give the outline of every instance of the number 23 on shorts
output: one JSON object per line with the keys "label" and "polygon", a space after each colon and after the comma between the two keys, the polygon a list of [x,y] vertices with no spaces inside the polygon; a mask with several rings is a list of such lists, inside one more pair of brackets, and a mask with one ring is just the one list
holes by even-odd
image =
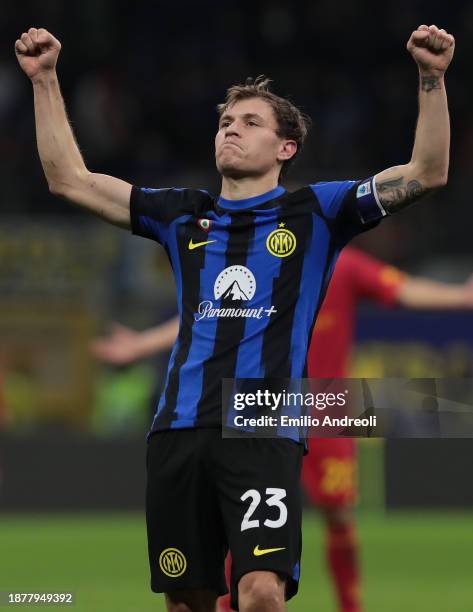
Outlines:
{"label": "number 23 on shorts", "polygon": [[[286,497],[286,490],[281,488],[270,488],[265,489],[266,498],[264,503],[268,506],[274,506],[278,508],[279,512],[279,516],[275,519],[266,518],[263,523],[265,527],[274,528],[279,528],[285,525],[287,521],[288,513],[287,507],[282,500]],[[255,489],[248,489],[239,499],[244,502],[250,499],[252,500],[243,518],[241,525],[241,531],[259,527],[260,523],[259,519],[250,519],[261,502],[262,497],[259,491]]]}

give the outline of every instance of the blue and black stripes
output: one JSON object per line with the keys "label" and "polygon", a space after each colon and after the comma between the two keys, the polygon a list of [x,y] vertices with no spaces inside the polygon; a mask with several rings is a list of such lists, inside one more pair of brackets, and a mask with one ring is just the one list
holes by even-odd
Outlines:
{"label": "blue and black stripes", "polygon": [[[207,192],[199,190],[174,189],[156,190],[132,188],[131,215],[133,232],[155,240],[164,245],[175,274],[180,316],[180,331],[170,359],[166,383],[151,430],[162,430],[174,428],[219,427],[221,423],[221,383],[223,378],[298,379],[306,374],[306,356],[314,323],[340,250],[351,237],[377,222],[382,215],[373,194],[373,183],[370,178],[362,188],[363,182],[347,181],[311,185],[291,194],[279,187],[265,194],[239,201],[213,200]],[[278,435],[292,437],[293,433],[280,430]]]}

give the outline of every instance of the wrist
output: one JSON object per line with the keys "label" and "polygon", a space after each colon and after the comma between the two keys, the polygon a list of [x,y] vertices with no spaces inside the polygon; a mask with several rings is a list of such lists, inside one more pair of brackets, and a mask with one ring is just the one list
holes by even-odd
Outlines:
{"label": "wrist", "polygon": [[31,81],[33,85],[33,87],[38,86],[46,86],[55,82],[57,82],[57,74],[55,69],[51,69],[49,70],[45,70],[41,71],[33,77],[31,77]]}
{"label": "wrist", "polygon": [[445,71],[434,69],[430,69],[418,67],[419,73],[419,78],[435,78],[440,80],[443,81],[445,73]]}
{"label": "wrist", "polygon": [[139,337],[137,343],[136,347],[136,351],[140,357],[147,357],[160,349],[159,344],[153,336],[153,335],[148,332],[142,332]]}
{"label": "wrist", "polygon": [[435,72],[431,71],[423,71],[419,70],[419,78],[420,90],[425,92],[429,92],[433,90],[442,90],[444,86],[444,82],[443,73],[439,74],[435,74]]}

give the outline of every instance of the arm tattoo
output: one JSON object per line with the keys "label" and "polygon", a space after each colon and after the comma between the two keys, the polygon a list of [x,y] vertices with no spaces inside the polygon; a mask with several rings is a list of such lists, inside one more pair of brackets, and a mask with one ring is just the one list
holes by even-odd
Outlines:
{"label": "arm tattoo", "polygon": [[411,180],[406,184],[403,176],[381,182],[376,185],[380,202],[388,214],[394,213],[402,209],[421,197],[425,192],[421,184],[418,180]]}
{"label": "arm tattoo", "polygon": [[427,93],[435,89],[440,89],[441,87],[439,78],[434,76],[423,76],[421,79],[421,90],[427,92]]}

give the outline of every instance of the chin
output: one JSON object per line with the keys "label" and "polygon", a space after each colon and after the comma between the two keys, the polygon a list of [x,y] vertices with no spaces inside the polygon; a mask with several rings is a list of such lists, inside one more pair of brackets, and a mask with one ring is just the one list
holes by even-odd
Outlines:
{"label": "chin", "polygon": [[241,168],[238,164],[224,163],[217,163],[217,169],[221,175],[230,178],[241,178],[249,174],[247,169]]}

